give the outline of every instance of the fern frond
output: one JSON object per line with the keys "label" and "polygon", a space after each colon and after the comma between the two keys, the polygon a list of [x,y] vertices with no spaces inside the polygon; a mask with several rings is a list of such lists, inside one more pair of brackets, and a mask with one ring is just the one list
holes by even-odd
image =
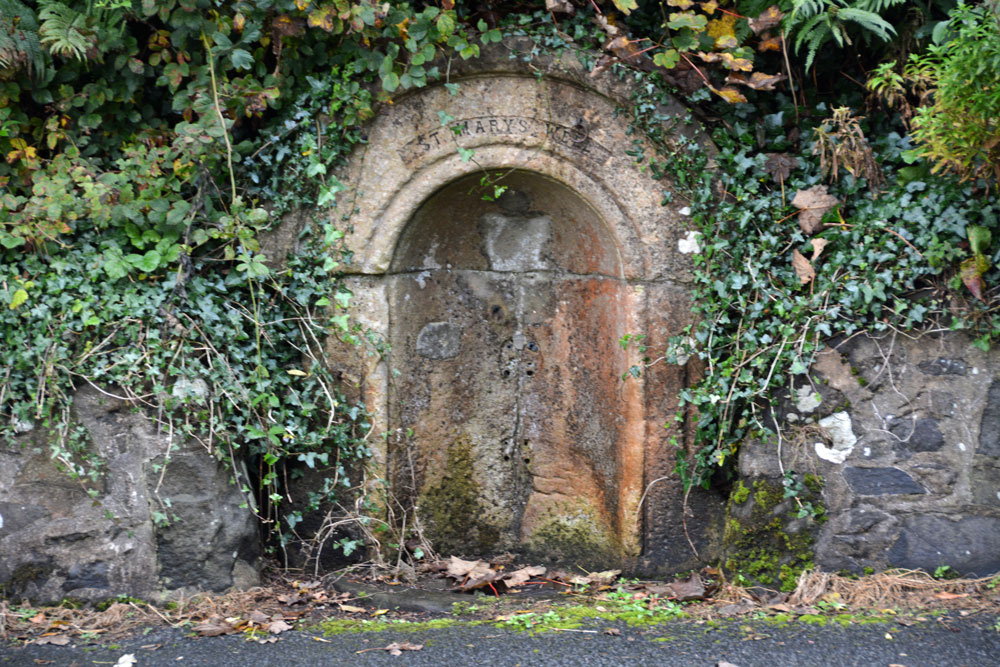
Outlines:
{"label": "fern frond", "polygon": [[41,43],[47,47],[52,54],[68,57],[73,57],[80,60],[86,60],[88,51],[95,45],[95,33],[90,27],[86,13],[75,10],[58,2],[45,3],[39,14],[41,21],[39,32]]}
{"label": "fern frond", "polygon": [[883,41],[887,41],[896,34],[895,28],[883,19],[877,14],[859,9],[855,8],[844,8],[838,12],[838,18],[842,21],[850,21],[862,27],[866,32],[875,34]]}
{"label": "fern frond", "polygon": [[21,67],[25,67],[29,75],[38,78],[45,70],[46,64],[44,51],[39,41],[38,30],[39,25],[34,12],[28,7],[17,0],[0,0],[0,71],[8,70],[8,76]]}

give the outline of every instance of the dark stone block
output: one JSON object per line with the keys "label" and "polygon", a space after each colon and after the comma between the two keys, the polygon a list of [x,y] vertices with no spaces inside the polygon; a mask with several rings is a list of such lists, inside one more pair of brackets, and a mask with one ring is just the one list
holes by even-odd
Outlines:
{"label": "dark stone block", "polygon": [[877,524],[890,519],[890,515],[879,510],[869,509],[855,509],[850,512],[849,519],[849,526],[850,530],[859,533],[868,531]]}
{"label": "dark stone block", "polygon": [[967,374],[968,368],[964,360],[960,359],[942,358],[934,360],[923,361],[918,364],[920,371],[927,375],[937,376],[946,375],[958,375],[963,376]]}
{"label": "dark stone block", "polygon": [[920,568],[932,572],[938,567],[947,565],[960,574],[984,576],[1000,571],[1000,518],[975,516],[970,516],[954,521],[937,515],[911,515],[904,520],[899,538],[887,552],[888,566],[912,569]]}
{"label": "dark stone block", "polygon": [[108,573],[109,569],[108,564],[103,562],[94,562],[96,563],[76,564],[72,566],[63,585],[63,590],[70,593],[78,589],[88,588],[95,589],[105,589],[109,587]]}
{"label": "dark stone block", "polygon": [[1000,458],[1000,378],[992,382],[987,394],[987,399],[980,424],[979,437],[979,443],[976,454]]}
{"label": "dark stone block", "polygon": [[887,495],[910,494],[923,494],[927,491],[913,480],[911,476],[903,470],[894,467],[874,468],[846,467],[842,473],[853,491],[860,495]]}
{"label": "dark stone block", "polygon": [[39,519],[46,517],[48,513],[43,506],[35,504],[0,502],[0,538],[19,532]]}
{"label": "dark stone block", "polygon": [[914,420],[910,418],[903,418],[895,421],[890,428],[891,432],[903,441],[898,445],[912,452],[928,452],[941,450],[945,443],[944,438],[940,430],[938,420],[930,418],[923,418]]}

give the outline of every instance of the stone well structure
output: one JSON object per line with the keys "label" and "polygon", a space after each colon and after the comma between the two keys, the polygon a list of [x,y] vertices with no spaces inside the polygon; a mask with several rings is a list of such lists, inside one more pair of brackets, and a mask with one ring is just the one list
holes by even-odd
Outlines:
{"label": "stone well structure", "polygon": [[[669,438],[685,434],[667,429],[689,369],[659,364],[639,379],[621,379],[640,354],[619,344],[624,334],[654,331],[665,339],[690,323],[688,288],[691,267],[684,204],[669,182],[654,180],[626,150],[633,147],[654,154],[629,128],[631,85],[609,73],[591,77],[574,56],[520,58],[529,45],[508,41],[466,65],[452,65],[448,82],[459,84],[457,91],[440,84],[395,99],[369,124],[367,145],[357,151],[341,177],[352,189],[335,216],[355,254],[346,283],[354,294],[358,318],[392,345],[386,359],[365,358],[331,341],[330,355],[348,378],[355,378],[379,431],[389,434],[377,455],[396,498],[417,508],[428,534],[443,553],[478,554],[511,550],[535,557],[633,569],[677,568],[695,562],[681,525],[681,494],[675,479],[661,480],[642,499],[647,486],[673,469],[676,451]],[[699,521],[688,527],[693,541],[705,541],[723,505],[705,497]],[[680,151],[695,130],[679,120],[676,137]],[[688,112],[676,106],[661,111],[680,120]]]}

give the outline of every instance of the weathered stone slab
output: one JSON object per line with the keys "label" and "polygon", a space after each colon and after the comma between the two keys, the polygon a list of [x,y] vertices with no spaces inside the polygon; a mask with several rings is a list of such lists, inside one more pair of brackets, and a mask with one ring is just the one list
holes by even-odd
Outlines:
{"label": "weathered stone slab", "polygon": [[[93,601],[124,594],[150,599],[165,591],[217,590],[256,584],[260,549],[256,521],[247,509],[239,509],[244,500],[220,464],[197,443],[170,442],[165,433],[158,432],[152,421],[122,401],[86,387],[75,394],[74,413],[76,421],[85,427],[93,447],[106,463],[99,481],[73,480],[50,459],[41,433],[29,433],[17,446],[0,449],[0,586],[10,595],[41,603],[70,598]],[[169,526],[156,526],[153,511],[173,519]],[[161,470],[166,452],[170,451],[170,462]]]}
{"label": "weathered stone slab", "polygon": [[891,566],[906,568],[921,568],[930,572],[941,566],[948,566],[960,574],[985,576],[1000,571],[1000,517],[966,516],[956,513],[956,516],[930,515],[917,515],[904,518],[899,538],[888,551],[887,560]]}

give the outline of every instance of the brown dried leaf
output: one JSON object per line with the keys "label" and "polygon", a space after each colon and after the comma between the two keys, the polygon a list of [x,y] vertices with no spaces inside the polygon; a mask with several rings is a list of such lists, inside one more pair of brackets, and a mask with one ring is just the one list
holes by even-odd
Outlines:
{"label": "brown dried leaf", "polygon": [[250,613],[248,620],[252,622],[257,624],[262,625],[270,621],[270,617],[259,610],[255,610]]}
{"label": "brown dried leaf", "polygon": [[805,190],[798,190],[791,204],[802,211],[798,216],[798,224],[804,233],[812,235],[819,231],[823,228],[822,218],[824,214],[839,203],[837,199],[829,194],[825,185],[818,185]]}
{"label": "brown dried leaf", "polygon": [[811,263],[797,249],[793,250],[792,264],[801,284],[806,284],[812,281],[815,277],[815,272]]}
{"label": "brown dried leaf", "polygon": [[688,579],[677,581],[671,584],[673,592],[673,597],[678,601],[683,602],[699,600],[704,600],[706,596],[706,589],[700,577],[697,573],[692,573]]}
{"label": "brown dried leaf", "polygon": [[489,565],[483,561],[479,560],[473,561],[468,561],[452,556],[449,560],[447,570],[447,576],[457,579],[463,579],[467,577],[480,576],[485,573],[491,571]]}
{"label": "brown dried leaf", "polygon": [[546,10],[552,13],[563,13],[571,15],[575,13],[575,7],[567,0],[546,0]]}
{"label": "brown dried leaf", "polygon": [[961,594],[946,592],[942,592],[934,595],[933,597],[937,599],[944,600],[951,600],[963,598],[970,596],[968,593]]}
{"label": "brown dried leaf", "polygon": [[775,182],[782,182],[788,179],[791,172],[798,167],[798,161],[795,156],[785,153],[769,153],[764,168],[766,173],[768,173]]}
{"label": "brown dried leaf", "polygon": [[360,607],[344,604],[339,605],[339,610],[351,613],[365,613],[366,609]]}
{"label": "brown dried leaf", "polygon": [[960,276],[963,282],[970,290],[975,298],[985,303],[983,292],[986,286],[982,277],[989,267],[987,260],[981,256],[975,256],[965,259],[960,266]]}
{"label": "brown dried leaf", "polygon": [[384,647],[381,647],[356,651],[356,653],[362,653],[374,650],[383,650],[394,656],[401,655],[402,651],[418,651],[423,648],[423,644],[415,644],[408,642],[394,642]]}
{"label": "brown dried leaf", "polygon": [[271,634],[278,634],[292,629],[291,625],[282,620],[274,620],[267,625],[267,631]]}
{"label": "brown dried leaf", "polygon": [[520,585],[537,576],[541,576],[546,573],[547,568],[543,566],[529,566],[504,575],[501,580],[509,587],[512,587]]}
{"label": "brown dried leaf", "polygon": [[737,83],[746,86],[755,90],[761,90],[770,91],[774,90],[774,86],[786,77],[782,74],[777,74],[771,75],[761,72],[753,72],[749,78],[741,74],[735,73],[729,74],[726,79],[726,83]]}
{"label": "brown dried leaf", "polygon": [[621,636],[621,631],[617,628],[608,628],[604,630],[604,635],[615,636]]}
{"label": "brown dried leaf", "polygon": [[48,644],[60,646],[64,646],[70,643],[70,636],[63,634],[57,634],[55,635],[44,635],[34,640],[34,643],[39,645]]}
{"label": "brown dried leaf", "polygon": [[777,5],[773,5],[761,13],[758,17],[749,19],[748,23],[752,31],[758,35],[765,30],[778,26],[784,16]]}
{"label": "brown dried leaf", "polygon": [[811,261],[814,262],[819,258],[828,243],[828,239],[814,238],[810,241],[813,248],[813,252],[811,257]]}
{"label": "brown dried leaf", "polygon": [[781,51],[781,42],[780,37],[770,35],[769,33],[765,33],[761,38],[757,46],[757,50],[760,52],[773,51]]}
{"label": "brown dried leaf", "polygon": [[236,631],[235,626],[219,615],[212,615],[212,616],[191,628],[200,635],[204,637],[215,636],[232,633]]}
{"label": "brown dried leaf", "polygon": [[718,95],[731,104],[740,103],[746,103],[747,101],[746,97],[735,88],[727,87],[721,89],[717,89],[713,87],[709,88]]}

